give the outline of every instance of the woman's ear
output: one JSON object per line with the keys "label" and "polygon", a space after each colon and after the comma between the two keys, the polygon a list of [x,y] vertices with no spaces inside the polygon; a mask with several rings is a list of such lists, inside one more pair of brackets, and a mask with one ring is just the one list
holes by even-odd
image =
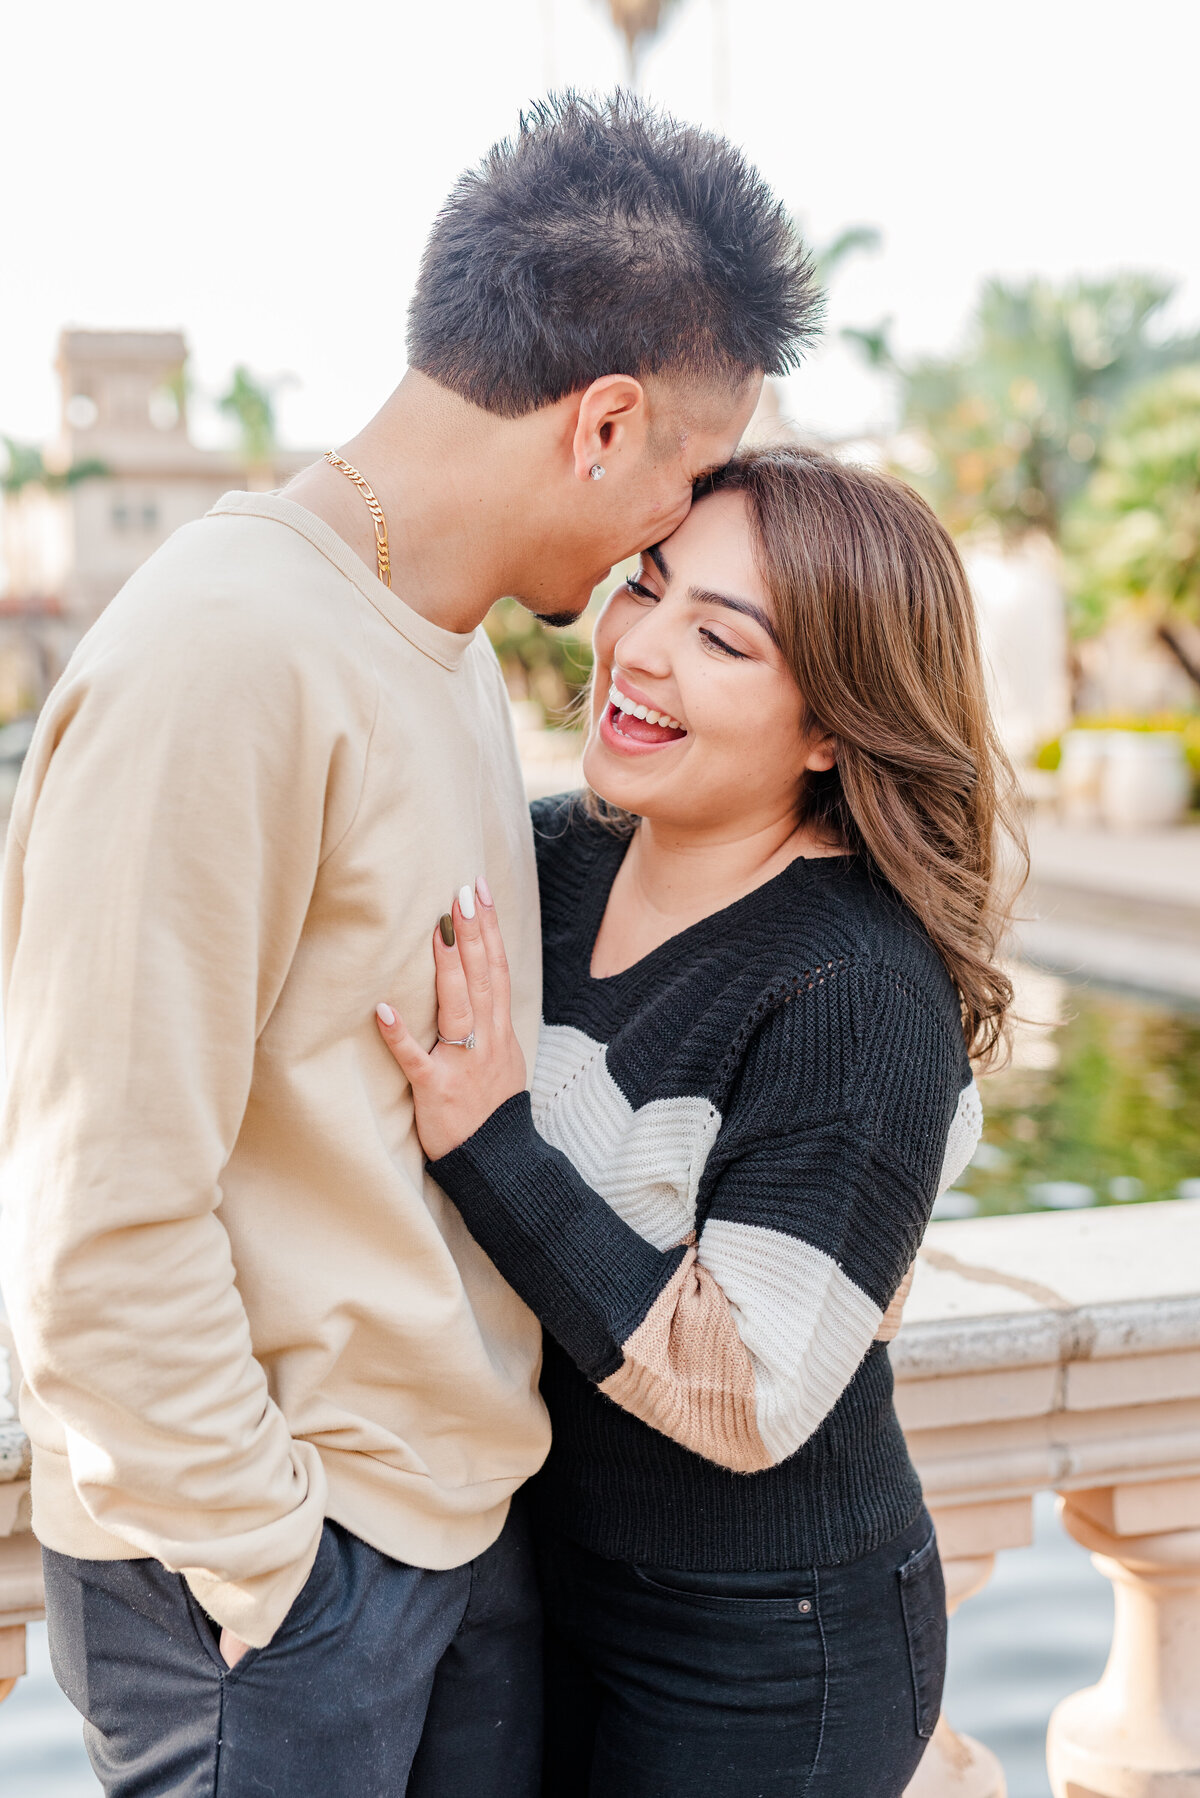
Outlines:
{"label": "woman's ear", "polygon": [[807,750],[804,765],[805,770],[811,772],[828,772],[836,765],[837,757],[836,738],[831,734],[823,734],[812,739]]}

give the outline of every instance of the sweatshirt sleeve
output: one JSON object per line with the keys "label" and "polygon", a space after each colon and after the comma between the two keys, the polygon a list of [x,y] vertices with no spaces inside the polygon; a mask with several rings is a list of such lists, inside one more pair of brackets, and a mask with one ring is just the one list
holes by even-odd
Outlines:
{"label": "sweatshirt sleeve", "polygon": [[627,1224],[536,1129],[526,1094],[506,1102],[470,1140],[431,1168],[481,1244],[579,1368],[619,1405],[692,1451],[737,1472],[760,1471],[791,1456],[819,1427],[857,1371],[920,1242],[941,1178],[952,1118],[968,1103],[960,1100],[961,1056],[922,1010],[903,998],[873,1008],[857,1053],[844,1057],[823,1094],[794,1097],[798,1041],[809,1034],[799,999],[772,1018],[754,1046],[713,1152],[700,1235],[662,1252]]}
{"label": "sweatshirt sleeve", "polygon": [[23,781],[6,860],[4,936],[6,1043],[10,1079],[0,1167],[6,1295],[28,1389],[60,1428],[78,1498],[102,1530],[183,1574],[208,1613],[254,1646],[269,1641],[308,1576],[321,1534],[326,1487],[316,1449],[293,1440],[254,1354],[221,1210],[221,1178],[245,1114],[258,1039],[292,961],[330,831],[348,824],[362,772],[312,651],[287,640],[284,599],[267,616],[232,592],[179,608],[170,623],[121,599],[85,644],[43,713]]}

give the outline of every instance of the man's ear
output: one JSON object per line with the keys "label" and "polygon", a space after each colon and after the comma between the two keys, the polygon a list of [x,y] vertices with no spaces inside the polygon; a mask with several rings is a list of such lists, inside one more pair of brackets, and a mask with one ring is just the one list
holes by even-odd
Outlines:
{"label": "man's ear", "polygon": [[622,455],[631,463],[636,461],[648,429],[645,391],[640,382],[632,376],[606,375],[593,382],[580,397],[572,448],[575,477],[581,481],[592,480],[592,469],[599,466],[609,473],[609,464]]}

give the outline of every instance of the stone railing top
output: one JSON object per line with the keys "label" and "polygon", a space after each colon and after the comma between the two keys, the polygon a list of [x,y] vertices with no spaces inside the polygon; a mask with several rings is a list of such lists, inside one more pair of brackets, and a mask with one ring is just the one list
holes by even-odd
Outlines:
{"label": "stone railing top", "polygon": [[[1182,1200],[1066,1213],[1038,1213],[933,1224],[926,1235],[900,1333],[890,1350],[898,1381],[904,1382],[946,1375],[1133,1356],[1200,1347],[1200,1201]],[[0,1318],[0,1485],[28,1477],[31,1447],[16,1418],[11,1349]]]}
{"label": "stone railing top", "polygon": [[15,1422],[0,1423],[0,1485],[27,1478],[31,1467],[31,1445],[21,1425]]}
{"label": "stone railing top", "polygon": [[890,1350],[898,1379],[1115,1357],[1200,1347],[1200,1201],[1182,1200],[1063,1213],[1037,1213],[933,1224],[927,1232],[900,1334]]}
{"label": "stone railing top", "polygon": [[31,1453],[29,1441],[17,1420],[13,1373],[14,1361],[7,1337],[6,1326],[0,1316],[0,1484],[5,1484],[27,1477],[30,1469]]}

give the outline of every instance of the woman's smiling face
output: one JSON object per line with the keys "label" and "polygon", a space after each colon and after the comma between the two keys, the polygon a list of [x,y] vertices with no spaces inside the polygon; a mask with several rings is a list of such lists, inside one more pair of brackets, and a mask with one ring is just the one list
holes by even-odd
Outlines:
{"label": "woman's smiling face", "polygon": [[805,728],[802,700],[775,634],[772,606],[756,568],[746,509],[740,494],[718,494],[702,499],[672,536],[643,555],[637,573],[612,593],[596,625],[592,725],[582,767],[590,787],[615,806],[691,833],[739,834],[768,826],[794,814],[804,769],[831,767],[834,754],[828,740]]}

